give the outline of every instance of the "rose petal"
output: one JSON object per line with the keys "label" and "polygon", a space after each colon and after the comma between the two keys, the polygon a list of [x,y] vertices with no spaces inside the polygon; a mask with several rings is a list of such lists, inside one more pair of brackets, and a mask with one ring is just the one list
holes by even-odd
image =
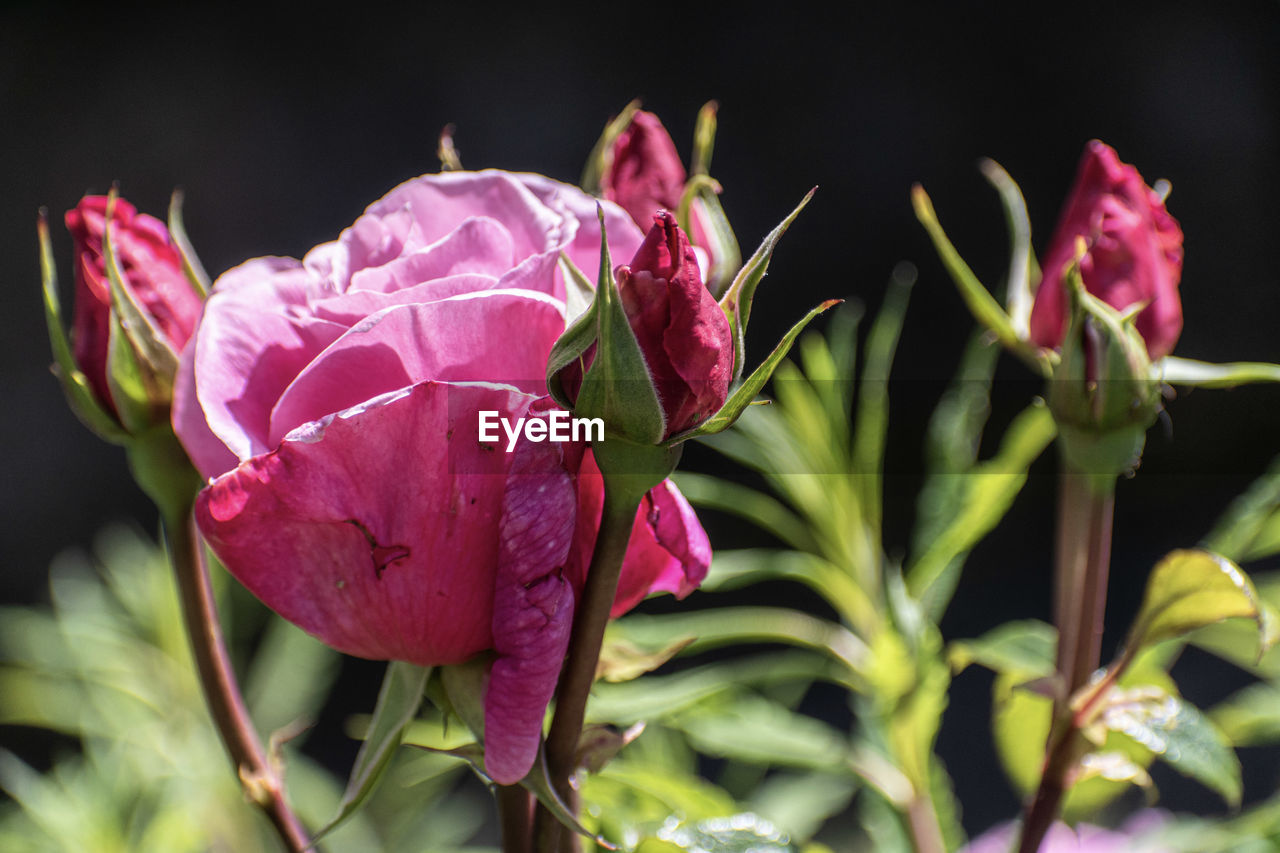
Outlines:
{"label": "rose petal", "polygon": [[522,259],[515,256],[512,235],[500,221],[486,216],[468,218],[439,240],[414,252],[403,255],[380,266],[360,269],[352,274],[349,290],[371,290],[387,293],[413,287],[463,273],[478,273],[497,279]]}
{"label": "rose petal", "polygon": [[555,445],[522,441],[517,447],[507,481],[499,530],[500,538],[492,629],[496,659],[492,667],[485,697],[485,761],[487,773],[500,784],[514,784],[527,774],[536,756],[546,707],[553,695],[568,644],[573,619],[574,593],[562,571],[574,536],[576,500],[573,482]]}
{"label": "rose petal", "polygon": [[221,276],[205,306],[189,369],[180,369],[176,380],[174,426],[186,443],[191,435],[189,451],[200,472],[208,478],[225,472],[229,457],[215,448],[207,439],[209,432],[241,461],[274,448],[276,442],[268,442],[271,408],[285,388],[313,358],[342,334],[344,326],[305,314],[308,295],[318,288],[313,276],[296,260],[285,258],[259,258],[246,263]]}
{"label": "rose petal", "polygon": [[492,645],[491,627],[498,528],[510,455],[478,442],[477,411],[494,409],[506,417],[522,417],[535,398],[504,389],[428,382],[371,401],[296,431],[276,451],[253,458],[215,481],[197,500],[196,519],[208,542],[232,573],[269,607],[338,650],[361,657],[404,660],[421,665],[457,663]]}
{"label": "rose petal", "polygon": [[509,384],[534,395],[544,394],[543,368],[551,348],[564,325],[561,305],[546,295],[531,292],[491,290],[465,294],[430,303],[393,306],[367,318],[341,336],[300,373],[280,397],[271,415],[269,442],[274,444],[294,427],[398,387],[429,379],[444,381],[484,381]]}

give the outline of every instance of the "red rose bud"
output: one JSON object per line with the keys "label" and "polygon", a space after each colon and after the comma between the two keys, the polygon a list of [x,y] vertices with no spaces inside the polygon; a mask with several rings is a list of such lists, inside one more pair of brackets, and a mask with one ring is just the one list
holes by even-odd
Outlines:
{"label": "red rose bud", "polygon": [[[153,217],[140,213],[126,200],[116,199],[111,210],[111,241],[124,295],[138,310],[143,322],[132,324],[127,333],[144,370],[168,373],[158,378],[162,387],[171,388],[176,358],[192,334],[200,314],[202,301],[183,272],[182,258],[165,225]],[[108,379],[113,297],[103,248],[109,198],[102,196],[86,196],[64,219],[74,241],[76,293],[72,337],[73,358],[101,404],[116,415],[123,414]],[[163,365],[149,357],[149,352],[164,351]],[[148,402],[167,408],[168,399],[152,399]],[[137,346],[138,336],[146,336],[146,346]]]}
{"label": "red rose bud", "polygon": [[1076,240],[1083,237],[1087,250],[1080,262],[1080,273],[1086,290],[1121,313],[1134,304],[1145,304],[1135,322],[1152,360],[1171,354],[1183,324],[1178,288],[1182,263],[1182,232],[1176,220],[1168,214],[1159,195],[1147,185],[1134,167],[1121,162],[1113,149],[1097,140],[1088,143],[1074,186],[1042,263],[1044,274],[1030,316],[1030,337],[1038,346],[1061,348],[1068,321],[1069,302],[1063,276],[1075,257]]}
{"label": "red rose bud", "polygon": [[639,110],[613,143],[611,161],[603,177],[602,187],[605,198],[616,202],[643,228],[658,209],[676,211],[686,183],[686,172],[670,136],[655,114]]}
{"label": "red rose bud", "polygon": [[653,225],[630,264],[618,268],[617,276],[620,298],[625,314],[640,346],[664,412],[666,427],[664,438],[697,426],[720,409],[725,402],[733,371],[734,351],[730,326],[724,313],[704,284],[690,242],[671,213],[663,211],[653,215]]}

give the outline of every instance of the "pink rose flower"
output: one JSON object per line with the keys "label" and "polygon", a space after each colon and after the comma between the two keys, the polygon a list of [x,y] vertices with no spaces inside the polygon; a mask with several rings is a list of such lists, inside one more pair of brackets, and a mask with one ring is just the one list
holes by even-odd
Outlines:
{"label": "pink rose flower", "polygon": [[[117,198],[113,211],[112,241],[122,275],[122,283],[148,315],[171,349],[179,353],[190,338],[201,309],[201,301],[184,274],[180,256],[165,225],[150,215],[139,214],[131,203]],[[73,355],[80,370],[85,374],[96,397],[110,412],[117,413],[107,380],[107,361],[111,299],[103,252],[103,243],[108,197],[86,195],[64,218],[73,239],[76,289],[72,330]]]}
{"label": "pink rose flower", "polygon": [[[488,171],[424,176],[404,183],[375,204],[334,242],[318,246],[302,260],[260,257],[231,270],[218,279],[179,371],[174,410],[174,428],[210,485],[197,500],[196,517],[204,536],[232,573],[271,608],[328,644],[351,655],[429,665],[458,663],[488,649],[496,653],[485,695],[487,771],[504,785],[522,779],[535,758],[545,710],[556,683],[601,515],[602,485],[589,450],[579,444],[520,441],[513,451],[479,440],[479,411],[493,411],[514,423],[520,417],[544,418],[553,407],[543,382],[548,353],[565,326],[565,285],[556,261],[563,250],[583,270],[598,268],[600,237],[595,201],[576,189],[540,176]],[[675,486],[665,483],[649,493],[637,517],[613,613],[617,615],[657,589],[686,595],[704,578],[711,554],[705,534]],[[604,205],[611,252],[629,256],[643,236],[620,208]]]}
{"label": "pink rose flower", "polygon": [[1171,354],[1182,327],[1182,315],[1178,290],[1183,258],[1181,229],[1158,196],[1145,182],[1133,166],[1122,163],[1113,149],[1096,139],[1087,145],[1077,177],[1057,228],[1042,259],[1043,279],[1036,295],[1030,319],[1030,338],[1039,346],[1058,348],[1065,334],[1068,303],[1063,277],[1064,270],[1075,257],[1075,238],[1084,237],[1088,250],[1081,262],[1081,274],[1086,290],[1120,311],[1138,303],[1146,304],[1135,322],[1152,360]]}

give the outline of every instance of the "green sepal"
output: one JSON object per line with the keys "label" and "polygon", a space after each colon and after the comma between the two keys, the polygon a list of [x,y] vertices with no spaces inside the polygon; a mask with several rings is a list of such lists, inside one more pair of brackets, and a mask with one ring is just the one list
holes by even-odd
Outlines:
{"label": "green sepal", "polygon": [[663,444],[673,446],[695,437],[719,433],[729,428],[753,402],[778,366],[787,355],[796,339],[804,329],[815,317],[844,300],[832,299],[819,304],[789,330],[772,352],[748,378],[737,386],[721,409],[701,424],[672,437]]}
{"label": "green sepal", "polygon": [[197,294],[203,299],[207,297],[211,289],[211,279],[199,259],[186,233],[182,210],[184,194],[180,188],[175,188],[172,194],[168,214],[168,228],[171,240],[179,254],[184,274]]}
{"label": "green sepal", "polygon": [[93,432],[108,442],[122,444],[128,439],[116,418],[95,395],[85,375],[76,364],[62,319],[57,290],[56,266],[51,247],[46,211],[41,209],[37,221],[44,310],[54,361],[51,370],[58,379],[73,413]]}
{"label": "green sepal", "polygon": [[[547,388],[554,400],[565,409],[573,410],[574,406],[564,389],[560,377],[561,372],[570,364],[580,359],[596,340],[598,335],[597,306],[594,290],[585,276],[567,256],[562,255],[560,262],[566,281],[566,318],[569,324],[566,330],[555,343],[548,358],[546,373]],[[585,309],[574,315],[574,311],[583,299],[584,291],[591,295]],[[581,373],[587,373],[584,365]]]}
{"label": "green sepal", "polygon": [[578,417],[602,417],[607,433],[637,444],[655,445],[663,440],[666,429],[665,415],[639,343],[629,324],[612,271],[603,212],[597,207],[601,230],[601,262],[593,310],[597,320],[596,353],[590,368],[586,373],[573,411]]}
{"label": "green sepal", "polygon": [[1030,319],[1034,298],[1032,281],[1039,281],[1039,268],[1031,248],[1031,228],[1024,198],[1018,185],[1000,164],[990,159],[983,159],[979,164],[980,171],[1000,196],[1010,239],[1010,265],[1007,279],[1005,306],[1017,338],[1024,340],[1029,337]]}
{"label": "green sepal", "polygon": [[678,224],[693,241],[697,237],[692,225],[692,206],[695,200],[700,201],[705,214],[706,236],[709,245],[701,246],[709,252],[711,266],[706,272],[707,287],[714,297],[720,299],[741,264],[741,251],[736,237],[719,200],[720,184],[706,175],[695,175],[686,183],[677,211]]}
{"label": "green sepal", "polygon": [[912,201],[917,218],[926,229],[941,260],[957,286],[963,299],[976,320],[995,335],[1002,345],[1020,358],[1042,376],[1048,377],[1052,369],[1052,356],[1046,351],[1019,337],[1011,318],[963,260],[943,230],[929,197],[923,188],[917,184],[912,188]]}
{"label": "green sepal", "polygon": [[440,172],[462,171],[463,167],[459,154],[454,144],[453,137],[456,129],[454,124],[450,123],[443,128],[438,138],[437,151],[437,157],[440,163]]}
{"label": "green sepal", "polygon": [[1167,383],[1192,387],[1221,388],[1232,388],[1247,384],[1270,382],[1280,382],[1280,365],[1255,362],[1239,362],[1218,364],[1169,356],[1152,363],[1153,378]]}
{"label": "green sepal", "polygon": [[734,347],[734,368],[733,379],[736,383],[741,377],[744,367],[745,335],[755,291],[766,273],[772,254],[781,238],[792,223],[812,198],[817,188],[815,187],[808,192],[792,212],[766,236],[755,252],[738,273],[719,303],[729,321]]}
{"label": "green sepal", "polygon": [[138,358],[113,307],[109,312],[108,341],[106,371],[108,389],[122,425],[127,434],[132,435],[145,431],[161,423],[163,419],[161,408],[152,404],[154,393],[150,378]]}
{"label": "green sepal", "polygon": [[172,385],[179,361],[178,353],[164,334],[155,325],[148,311],[137,300],[131,288],[125,285],[112,240],[113,209],[117,197],[113,188],[109,196],[103,238],[103,258],[110,288],[112,312],[116,315],[117,325],[123,329],[136,354],[149,389],[162,396],[151,398],[153,402],[161,402],[167,405],[172,400]]}
{"label": "green sepal", "polygon": [[1059,361],[1050,381],[1046,399],[1059,427],[1060,447],[1074,470],[1101,477],[1117,476],[1138,466],[1148,430],[1160,411],[1159,383],[1152,378],[1145,343],[1134,324],[1140,305],[1121,313],[1085,290],[1078,267],[1084,249],[1082,240],[1075,262],[1067,269],[1066,278],[1071,314]]}
{"label": "green sepal", "polygon": [[696,120],[693,144],[693,151],[690,172],[691,176],[707,175],[709,173],[717,127],[717,117],[718,103],[713,100],[704,104],[700,109]]}
{"label": "green sepal", "polygon": [[630,124],[640,107],[639,99],[629,102],[618,115],[607,123],[602,133],[588,157],[579,184],[587,193],[597,196],[601,194],[603,177],[608,171],[611,164],[614,144],[618,137]]}
{"label": "green sepal", "polygon": [[432,669],[398,661],[390,661],[387,667],[365,738],[358,753],[335,816],[311,837],[313,846],[357,811],[375,789],[382,778],[396,749],[401,745],[406,729],[415,717],[424,697],[425,686]]}

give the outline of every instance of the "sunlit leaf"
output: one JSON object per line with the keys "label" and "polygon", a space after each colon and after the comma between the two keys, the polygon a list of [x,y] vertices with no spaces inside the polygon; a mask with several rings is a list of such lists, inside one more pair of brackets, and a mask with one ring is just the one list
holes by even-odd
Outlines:
{"label": "sunlit leaf", "polygon": [[998,673],[1008,673],[1026,680],[1050,675],[1054,672],[1057,635],[1053,626],[1036,620],[1019,620],[1002,624],[978,638],[954,641],[948,648],[948,660],[954,672],[959,673],[973,662]]}

